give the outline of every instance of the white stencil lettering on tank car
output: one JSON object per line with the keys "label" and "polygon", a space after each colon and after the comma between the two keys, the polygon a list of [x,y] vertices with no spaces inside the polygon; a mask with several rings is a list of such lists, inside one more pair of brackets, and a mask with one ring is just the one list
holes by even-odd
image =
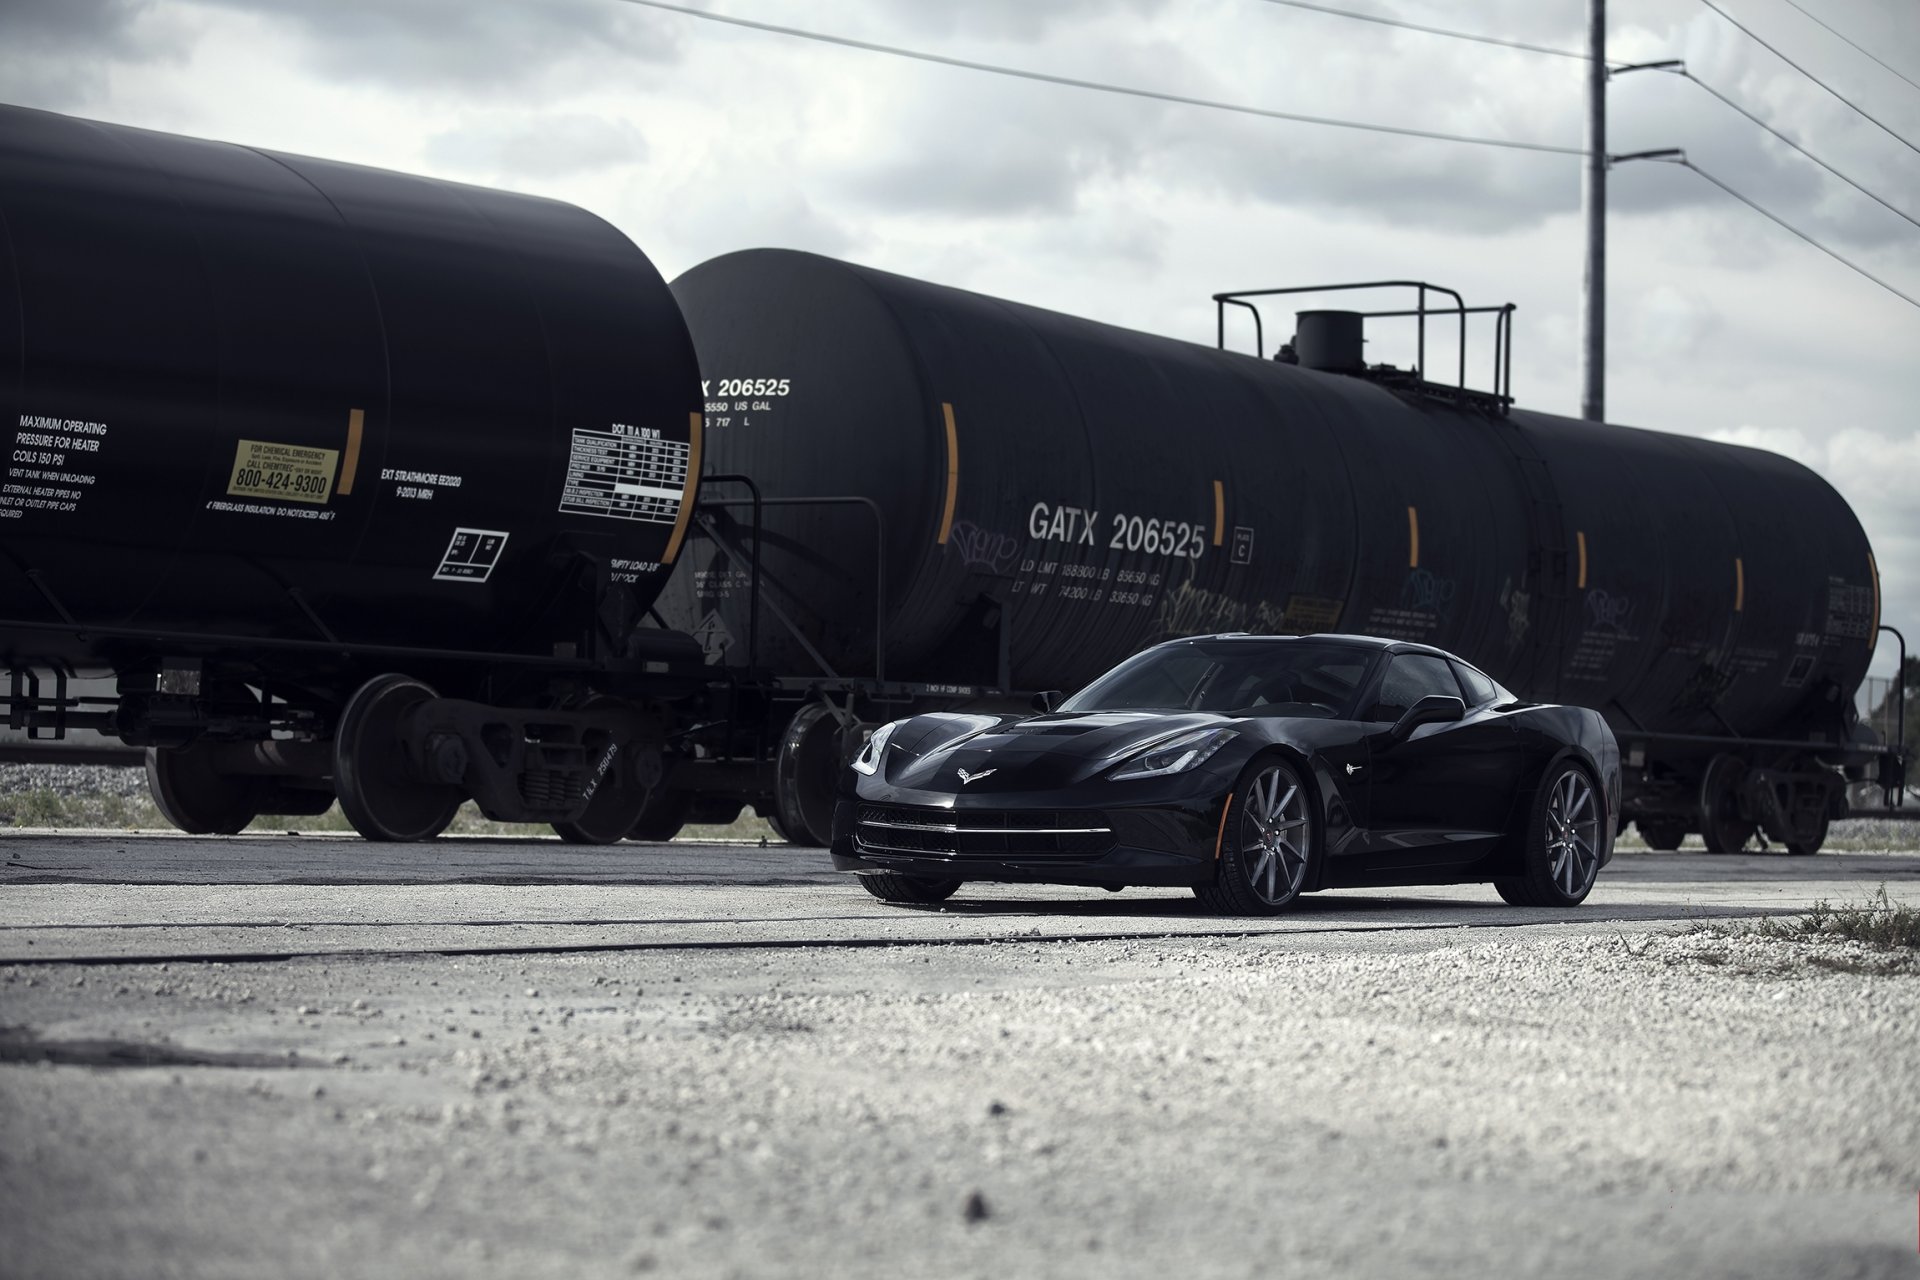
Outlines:
{"label": "white stencil lettering on tank car", "polygon": [[448,548],[432,578],[437,581],[485,583],[500,560],[509,536],[508,532],[459,527],[455,529]]}

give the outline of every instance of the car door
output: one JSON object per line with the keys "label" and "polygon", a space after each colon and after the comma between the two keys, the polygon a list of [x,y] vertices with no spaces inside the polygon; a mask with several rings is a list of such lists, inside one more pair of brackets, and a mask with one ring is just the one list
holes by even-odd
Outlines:
{"label": "car door", "polygon": [[[1370,864],[1380,868],[1441,867],[1472,862],[1488,853],[1503,833],[1522,746],[1510,723],[1491,701],[1480,701],[1457,680],[1449,663],[1435,654],[1405,653],[1394,655],[1364,716],[1377,729],[1370,741],[1368,803]],[[1391,742],[1385,732],[1419,698],[1435,694],[1461,698],[1468,711],[1463,721],[1419,726],[1404,742]]]}

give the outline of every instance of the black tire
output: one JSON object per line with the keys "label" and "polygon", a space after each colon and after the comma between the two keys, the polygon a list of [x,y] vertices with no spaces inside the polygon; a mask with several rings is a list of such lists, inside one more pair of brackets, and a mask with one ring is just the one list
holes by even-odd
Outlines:
{"label": "black tire", "polygon": [[1494,881],[1502,900],[1514,905],[1549,908],[1568,908],[1579,905],[1589,894],[1598,872],[1607,821],[1603,796],[1585,769],[1569,761],[1547,769],[1519,836],[1521,844],[1521,875]]}
{"label": "black tire", "polygon": [[388,674],[372,678],[350,698],[335,728],[333,782],[343,814],[362,837],[375,842],[412,842],[433,839],[448,827],[466,795],[460,787],[421,781],[413,776],[401,734],[408,712],[438,695],[427,685],[404,675]]}
{"label": "black tire", "polygon": [[1643,840],[1651,850],[1671,852],[1679,849],[1687,834],[1686,824],[1679,820],[1660,820],[1643,818],[1636,821],[1636,827]]}
{"label": "black tire", "polygon": [[950,898],[964,882],[958,877],[928,878],[893,872],[860,873],[859,879],[863,888],[874,897],[885,902],[897,904],[927,905],[936,904]]}
{"label": "black tire", "polygon": [[1309,881],[1318,850],[1320,830],[1313,796],[1294,765],[1276,756],[1266,756],[1249,765],[1227,801],[1230,812],[1223,815],[1224,836],[1213,882],[1194,886],[1195,895],[1210,913],[1233,916],[1271,916],[1291,907]]}
{"label": "black tire", "polygon": [[182,833],[198,835],[239,833],[259,815],[262,788],[256,778],[220,774],[213,769],[205,747],[197,745],[183,748],[148,748],[144,759],[150,796],[164,817]]}

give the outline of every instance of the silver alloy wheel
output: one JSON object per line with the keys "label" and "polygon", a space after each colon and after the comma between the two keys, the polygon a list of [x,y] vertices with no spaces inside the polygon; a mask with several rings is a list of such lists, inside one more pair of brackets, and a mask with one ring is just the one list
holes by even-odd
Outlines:
{"label": "silver alloy wheel", "polygon": [[1287,770],[1277,766],[1260,773],[1246,793],[1246,807],[1241,827],[1248,882],[1255,895],[1268,906],[1284,904],[1298,893],[1306,872],[1310,837],[1305,794]]}
{"label": "silver alloy wheel", "polygon": [[1591,882],[1597,870],[1600,821],[1600,809],[1588,779],[1577,770],[1569,768],[1556,782],[1547,808],[1545,836],[1550,878],[1560,891],[1570,897],[1579,897]]}

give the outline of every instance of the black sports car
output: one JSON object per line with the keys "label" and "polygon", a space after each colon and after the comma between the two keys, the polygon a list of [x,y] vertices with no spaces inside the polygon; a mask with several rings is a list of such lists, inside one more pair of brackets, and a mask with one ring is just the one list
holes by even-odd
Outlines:
{"label": "black sports car", "polygon": [[1430,647],[1357,636],[1284,637],[1219,635],[1166,642],[1131,657],[1052,710],[1030,716],[938,713],[892,722],[875,731],[852,766],[835,812],[832,861],[884,901],[919,904],[943,901],[967,881],[1047,882],[1103,886],[1190,886],[1206,906],[1225,915],[1279,912],[1303,893],[1325,888],[1491,881],[1508,903],[1565,908],[1582,902],[1612,852],[1620,792],[1618,744],[1600,714],[1583,708],[1524,703],[1461,659]]}

